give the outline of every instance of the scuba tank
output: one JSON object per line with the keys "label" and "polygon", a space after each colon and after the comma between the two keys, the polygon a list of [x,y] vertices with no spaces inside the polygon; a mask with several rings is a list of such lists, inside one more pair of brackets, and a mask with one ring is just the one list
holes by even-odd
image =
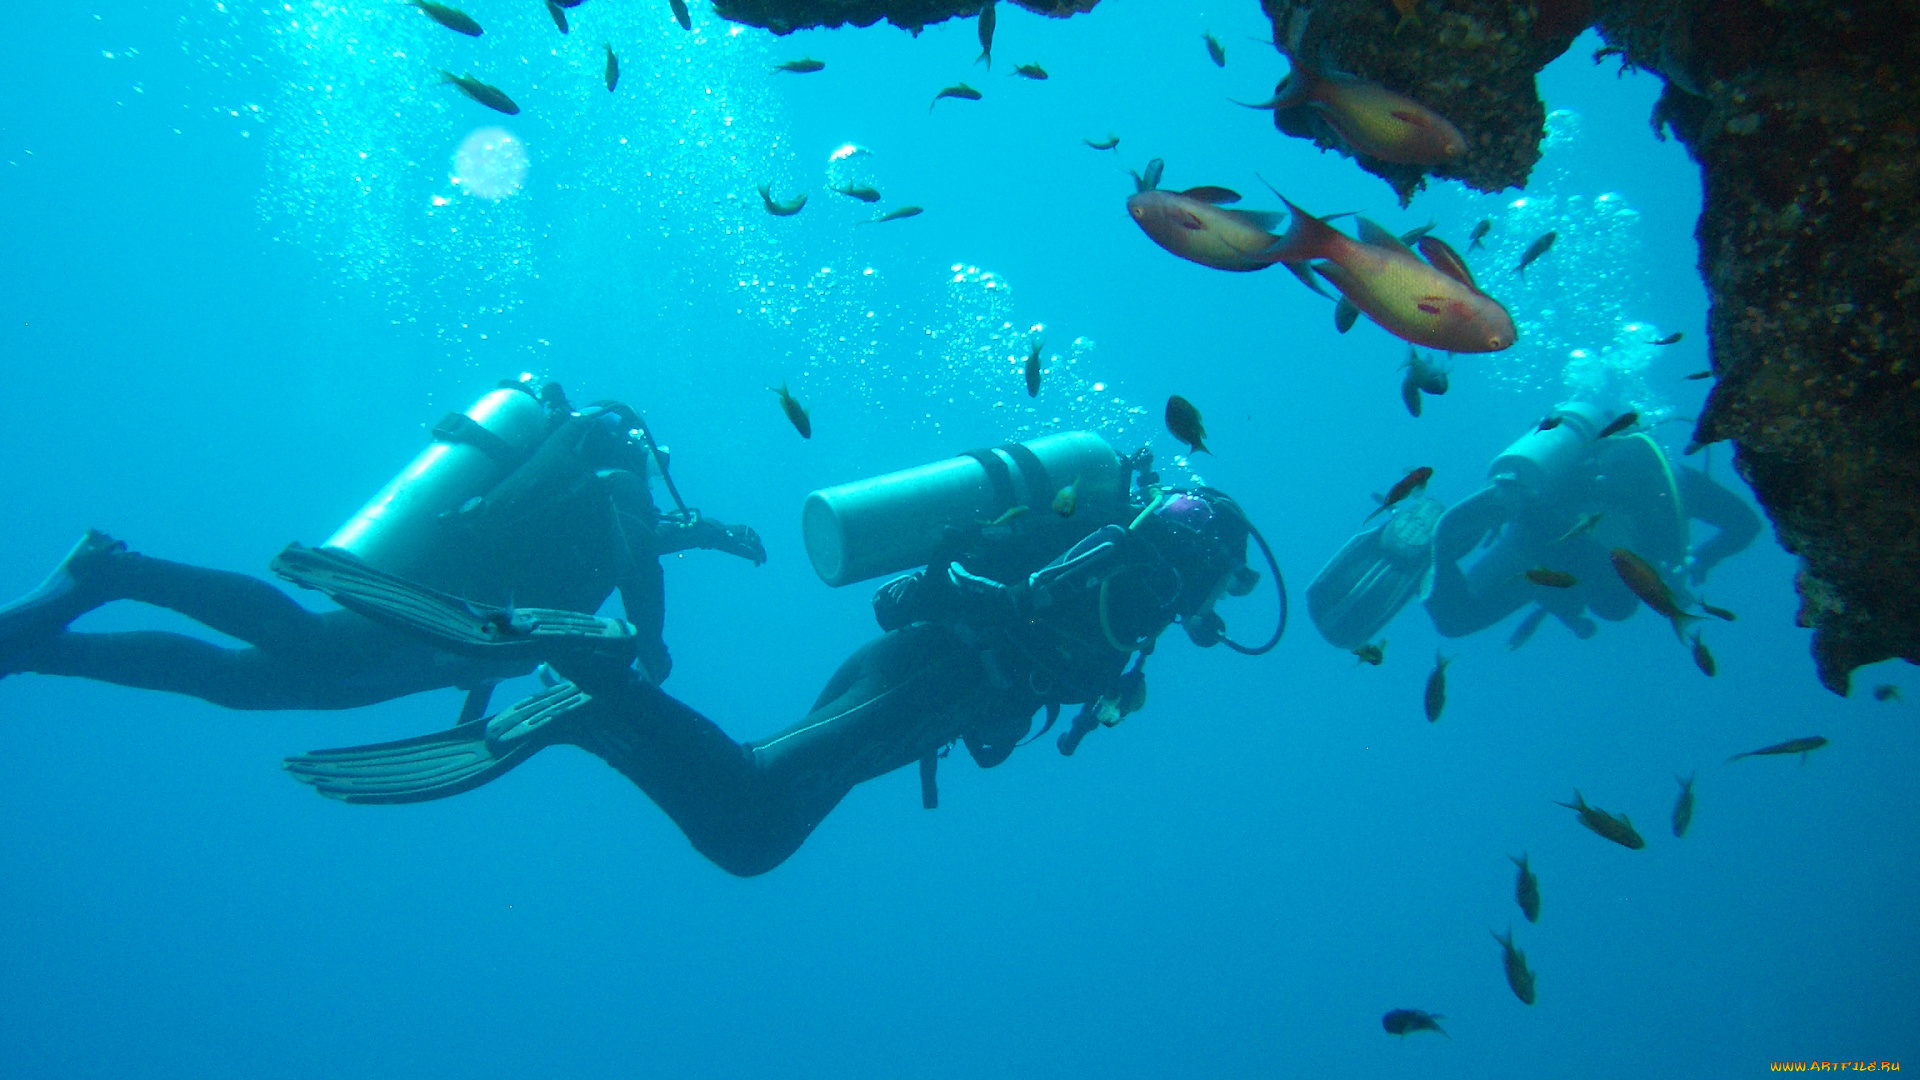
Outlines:
{"label": "scuba tank", "polygon": [[507,383],[483,396],[465,412],[450,413],[433,428],[433,441],[322,546],[345,551],[378,570],[404,577],[414,576],[433,548],[438,520],[488,490],[527,460],[549,433],[546,407],[521,383]]}
{"label": "scuba tank", "polygon": [[1544,431],[1537,427],[1517,440],[1489,464],[1489,478],[1497,481],[1504,479],[1517,484],[1525,493],[1536,497],[1550,493],[1563,484],[1585,459],[1589,448],[1608,417],[1600,408],[1588,402],[1573,402],[1557,406],[1547,417],[1560,422]]}
{"label": "scuba tank", "polygon": [[807,497],[802,514],[803,537],[813,567],[827,585],[837,587],[926,565],[951,545],[955,536],[1002,524],[1022,533],[1056,529],[1077,538],[1087,528],[1055,513],[1051,507],[1061,489],[1078,481],[1076,512],[1097,520],[1125,512],[1128,473],[1120,457],[1098,433],[1079,431],[1052,434],[1025,442],[972,451],[927,465],[815,491]]}

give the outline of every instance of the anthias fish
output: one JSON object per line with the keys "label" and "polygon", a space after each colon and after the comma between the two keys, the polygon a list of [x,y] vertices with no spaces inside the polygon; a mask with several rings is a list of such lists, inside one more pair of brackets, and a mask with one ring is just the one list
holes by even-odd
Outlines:
{"label": "anthias fish", "polygon": [[1293,216],[1286,234],[1266,255],[1283,262],[1308,261],[1354,305],[1394,335],[1413,344],[1458,353],[1498,352],[1513,345],[1518,332],[1507,310],[1473,285],[1420,258],[1395,236],[1364,217],[1359,220],[1359,239],[1350,237],[1287,201]]}
{"label": "anthias fish", "polygon": [[1202,36],[1208,54],[1213,63],[1218,67],[1224,68],[1226,61],[1226,54],[1223,46],[1217,38],[1209,32],[1205,32]]}
{"label": "anthias fish", "polygon": [[757,189],[769,214],[782,217],[795,215],[803,209],[807,200],[807,194],[803,192],[787,202],[776,201],[771,194],[770,185],[762,184]]}
{"label": "anthias fish", "polygon": [[1727,759],[1728,764],[1747,757],[1758,756],[1800,755],[1803,765],[1808,754],[1828,744],[1828,739],[1818,736],[1810,736],[1793,739],[1754,750],[1737,754]]}
{"label": "anthias fish", "polygon": [[1692,653],[1693,659],[1700,671],[1711,678],[1717,674],[1717,666],[1712,655],[1705,645],[1699,630],[1692,635]]}
{"label": "anthias fish", "polygon": [[612,93],[616,89],[620,75],[620,68],[618,58],[611,48],[610,43],[605,43],[605,49],[606,53],[605,80],[608,91]]}
{"label": "anthias fish", "polygon": [[1025,384],[1030,397],[1036,397],[1041,387],[1042,379],[1041,354],[1045,346],[1044,338],[1031,343],[1024,368]]}
{"label": "anthias fish", "polygon": [[689,31],[692,29],[690,12],[684,0],[669,0],[670,5],[675,19],[682,28]]}
{"label": "anthias fish", "polygon": [[1684,779],[1676,777],[1680,790],[1672,811],[1671,821],[1674,838],[1683,838],[1690,826],[1694,805],[1693,785],[1695,777],[1691,775]]}
{"label": "anthias fish", "polygon": [[1596,834],[1633,851],[1645,848],[1645,841],[1637,832],[1626,815],[1614,815],[1586,804],[1580,792],[1576,789],[1576,803],[1555,803],[1577,811],[1581,823]]}
{"label": "anthias fish", "polygon": [[1553,542],[1557,544],[1590,532],[1597,526],[1604,516],[1603,512],[1591,512],[1581,516],[1572,527]]}
{"label": "anthias fish", "polygon": [[1469,235],[1469,252],[1483,246],[1483,240],[1489,233],[1492,227],[1491,219],[1483,219],[1474,226]]}
{"label": "anthias fish", "polygon": [[425,0],[413,0],[413,5],[435,22],[449,29],[465,35],[475,37],[482,36],[484,30],[478,23],[459,9]]}
{"label": "anthias fish", "polygon": [[823,70],[825,66],[823,62],[807,57],[800,59],[783,62],[775,66],[775,72],[803,73],[813,73]]}
{"label": "anthias fish", "polygon": [[1016,66],[1011,75],[1025,78],[1036,81],[1044,81],[1049,78],[1048,73],[1037,63],[1029,63]]}
{"label": "anthias fish", "polygon": [[1640,420],[1636,411],[1628,411],[1618,416],[1604,426],[1596,436],[1596,441],[1624,431],[1638,424]]}
{"label": "anthias fish", "polygon": [[1211,453],[1204,444],[1206,434],[1200,411],[1188,400],[1177,395],[1169,396],[1164,413],[1164,421],[1168,431],[1179,441],[1188,445],[1192,453]]}
{"label": "anthias fish", "polygon": [[1447,163],[1465,155],[1469,147],[1459,130],[1447,118],[1413,98],[1353,75],[1321,69],[1301,56],[1298,45],[1305,32],[1305,18],[1298,20],[1290,33],[1291,45],[1281,50],[1293,61],[1293,70],[1267,102],[1241,105],[1278,111],[1305,108],[1317,115],[1351,153],[1391,163],[1427,166]]}
{"label": "anthias fish", "polygon": [[1120,141],[1119,136],[1110,134],[1105,140],[1097,141],[1083,138],[1082,142],[1090,148],[1097,150],[1111,150],[1116,148]]}
{"label": "anthias fish", "polygon": [[517,115],[520,109],[507,95],[498,88],[469,76],[457,76],[443,70],[441,74],[443,84],[453,84],[471,99],[487,107],[507,115]]}
{"label": "anthias fish", "polygon": [[786,417],[798,432],[803,439],[810,439],[812,432],[809,413],[789,392],[787,385],[784,381],[780,388],[767,388],[779,395],[781,407]]}
{"label": "anthias fish", "polygon": [[570,26],[563,6],[554,0],[546,0],[546,6],[549,14],[560,33],[564,35],[570,33]]}
{"label": "anthias fish", "polygon": [[1404,365],[1418,388],[1424,393],[1437,396],[1446,394],[1449,388],[1449,370],[1431,356],[1423,356],[1409,344],[1408,359]]}
{"label": "anthias fish", "polygon": [[1007,509],[991,520],[983,520],[975,519],[984,527],[996,527],[1007,523],[1026,514],[1029,508],[1024,505],[1016,505]]}
{"label": "anthias fish", "polygon": [[1433,1031],[1447,1036],[1437,1021],[1445,1019],[1444,1015],[1428,1013],[1424,1011],[1415,1009],[1395,1008],[1382,1016],[1382,1026],[1388,1034],[1404,1037],[1408,1034],[1420,1031]]}
{"label": "anthias fish", "polygon": [[1433,468],[1422,466],[1411,470],[1391,487],[1385,496],[1376,496],[1380,504],[1362,521],[1364,522],[1402,501],[1416,491],[1424,488],[1433,475]]}
{"label": "anthias fish", "polygon": [[1419,418],[1422,413],[1423,404],[1422,395],[1412,370],[1408,370],[1402,380],[1400,389],[1401,399],[1409,414],[1415,418]]}
{"label": "anthias fish", "polygon": [[905,219],[917,216],[924,212],[924,208],[914,205],[909,205],[888,212],[865,223],[881,223]]}
{"label": "anthias fish", "polygon": [[963,82],[955,85],[944,88],[938,92],[929,107],[930,113],[939,100],[947,98],[976,101],[981,100],[981,93]]}
{"label": "anthias fish", "polygon": [[1684,623],[1694,621],[1700,617],[1680,611],[1670,588],[1664,579],[1654,567],[1632,551],[1622,548],[1614,548],[1610,553],[1610,560],[1616,572],[1632,592],[1658,614],[1670,620],[1677,638],[1685,641]]}
{"label": "anthias fish", "polygon": [[1515,900],[1529,923],[1538,922],[1540,902],[1538,878],[1531,871],[1527,855],[1523,853],[1519,858],[1510,857],[1517,867],[1515,886]]}
{"label": "anthias fish", "polygon": [[984,62],[990,71],[991,65],[991,51],[996,22],[995,4],[994,0],[988,0],[981,9],[978,17],[977,30],[978,38],[983,50],[974,63]]}
{"label": "anthias fish", "polygon": [[1435,666],[1429,675],[1424,688],[1423,705],[1426,718],[1431,723],[1437,722],[1446,704],[1446,669],[1453,659],[1445,657],[1436,650]]}
{"label": "anthias fish", "polygon": [[1523,254],[1513,273],[1520,274],[1523,278],[1526,268],[1550,250],[1557,239],[1557,231],[1549,231],[1532,242]]}
{"label": "anthias fish", "polygon": [[1523,577],[1532,584],[1545,587],[1563,589],[1570,588],[1578,583],[1576,576],[1565,572],[1542,567],[1535,567],[1524,572]]}
{"label": "anthias fish", "polygon": [[1072,482],[1058,491],[1053,500],[1051,506],[1054,512],[1064,518],[1071,518],[1077,509],[1077,494],[1082,479],[1077,475]]}
{"label": "anthias fish", "polygon": [[1684,332],[1676,332],[1657,339],[1651,340],[1647,344],[1658,346],[1665,346],[1675,344],[1682,340],[1684,336]]}
{"label": "anthias fish", "polygon": [[1713,378],[1713,373],[1710,369],[1702,371],[1691,373],[1683,377],[1686,380],[1695,381]]}
{"label": "anthias fish", "polygon": [[1503,946],[1503,961],[1506,977],[1511,990],[1520,1001],[1531,1006],[1536,1001],[1535,985],[1536,975],[1529,969],[1524,952],[1514,945],[1511,927],[1504,938],[1495,932],[1493,938]]}
{"label": "anthias fish", "polygon": [[876,202],[882,197],[879,191],[869,186],[848,184],[848,186],[830,189],[836,192],[853,198],[866,203]]}
{"label": "anthias fish", "polygon": [[1380,666],[1384,661],[1384,652],[1387,642],[1383,639],[1377,643],[1368,642],[1352,650],[1359,663],[1363,663],[1373,666]]}

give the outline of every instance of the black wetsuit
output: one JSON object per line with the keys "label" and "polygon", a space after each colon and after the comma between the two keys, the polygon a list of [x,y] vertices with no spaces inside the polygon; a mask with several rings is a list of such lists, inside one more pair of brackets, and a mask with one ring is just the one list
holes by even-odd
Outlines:
{"label": "black wetsuit", "polygon": [[[1614,622],[1631,617],[1639,602],[1611,566],[1610,549],[1587,534],[1560,540],[1578,522],[1581,499],[1529,498],[1504,484],[1489,485],[1450,509],[1442,518],[1433,538],[1433,580],[1425,604],[1437,631],[1447,637],[1466,636],[1492,625],[1532,602],[1585,637],[1594,633],[1586,612]],[[1673,468],[1685,518],[1716,526],[1717,534],[1693,549],[1689,575],[1696,584],[1719,562],[1749,545],[1761,529],[1759,519],[1738,496],[1695,469]],[[1542,564],[1574,576],[1578,584],[1568,589],[1540,588],[1521,575]],[[1607,513],[1629,518],[1642,508],[1630,492],[1615,498],[1598,498],[1593,504],[1609,506]],[[1463,571],[1460,561],[1497,530],[1503,530],[1487,552]]]}
{"label": "black wetsuit", "polygon": [[[168,608],[248,645],[232,649],[186,635],[165,632],[59,633],[9,658],[7,670],[82,677],[123,685],[192,695],[229,708],[252,710],[353,708],[431,689],[480,687],[532,670],[529,664],[505,667],[447,653],[348,611],[311,612],[269,583],[241,574],[117,551],[91,561],[74,589],[85,594],[81,611],[120,599]],[[654,680],[665,679],[672,663],[663,640],[664,587],[659,555],[693,546],[718,546],[753,539],[751,532],[701,519],[662,518],[647,491],[645,449],[628,438],[619,413],[611,410],[561,418],[531,458],[467,509],[444,520],[422,583],[488,603],[594,612],[617,587],[628,619],[639,632],[640,662]]]}

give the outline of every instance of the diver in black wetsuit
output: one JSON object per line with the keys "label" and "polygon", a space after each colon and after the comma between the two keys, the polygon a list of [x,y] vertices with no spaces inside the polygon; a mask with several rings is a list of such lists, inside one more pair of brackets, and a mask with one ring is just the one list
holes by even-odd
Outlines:
{"label": "diver in black wetsuit", "polygon": [[[672,663],[662,637],[665,595],[659,556],[693,547],[723,550],[761,564],[765,553],[752,529],[727,526],[689,510],[659,513],[646,486],[650,439],[637,438],[640,416],[629,407],[608,401],[575,413],[556,383],[540,391],[514,382],[489,395],[469,414],[451,414],[436,432],[438,442],[334,539],[382,563],[399,562],[425,583],[482,600],[594,611],[617,587],[628,619],[639,628],[635,652],[649,679],[665,679]],[[0,609],[0,671],[67,675],[191,695],[235,709],[346,709],[451,685],[474,692],[468,707],[478,716],[494,681],[530,672],[535,664],[460,657],[349,611],[311,612],[271,585],[254,577],[139,555],[104,534],[91,531],[35,593]],[[178,612],[248,645],[235,650],[174,632],[73,633],[65,627],[81,614],[114,600],[135,600]],[[458,480],[498,481],[465,496]]]}
{"label": "diver in black wetsuit", "polygon": [[[1127,504],[1038,570],[1012,575],[1006,550],[982,549],[973,564],[1000,566],[1002,581],[977,572],[958,560],[939,562],[882,586],[873,604],[884,634],[846,659],[801,720],[772,737],[739,745],[693,709],[613,664],[621,650],[618,627],[551,636],[541,650],[566,681],[487,720],[397,743],[318,752],[289,760],[288,770],[326,795],[352,802],[410,802],[444,797],[488,782],[547,745],[570,742],[600,756],[645,791],[710,860],[737,876],[765,873],[789,857],[855,784],[920,761],[925,805],[934,806],[933,765],[946,746],[960,740],[983,768],[1005,761],[1043,707],[1050,725],[1066,703],[1083,706],[1057,745],[1070,755],[1089,730],[1117,722],[1144,702],[1143,662],[1166,627],[1177,621],[1203,647],[1225,641],[1225,625],[1213,608],[1222,593],[1245,594],[1259,579],[1244,561],[1250,524],[1235,503],[1215,490],[1181,491],[1151,490],[1145,506]],[[483,628],[488,616],[450,597],[422,597],[392,579],[370,580],[350,564],[301,549],[289,549],[278,568],[282,574],[378,613],[385,607],[411,628],[477,650],[518,648],[546,633],[546,613],[519,611],[523,623],[509,634]]]}

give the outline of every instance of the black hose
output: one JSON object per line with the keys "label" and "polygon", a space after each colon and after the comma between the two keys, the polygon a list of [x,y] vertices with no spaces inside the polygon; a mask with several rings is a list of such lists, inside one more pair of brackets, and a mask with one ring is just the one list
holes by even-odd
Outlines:
{"label": "black hose", "polygon": [[1248,647],[1223,636],[1222,642],[1241,655],[1255,656],[1265,654],[1275,647],[1281,638],[1287,625],[1289,610],[1285,585],[1275,558],[1261,533],[1249,523],[1249,530],[1262,552],[1275,582],[1279,608],[1277,625],[1271,637],[1260,647]]}

